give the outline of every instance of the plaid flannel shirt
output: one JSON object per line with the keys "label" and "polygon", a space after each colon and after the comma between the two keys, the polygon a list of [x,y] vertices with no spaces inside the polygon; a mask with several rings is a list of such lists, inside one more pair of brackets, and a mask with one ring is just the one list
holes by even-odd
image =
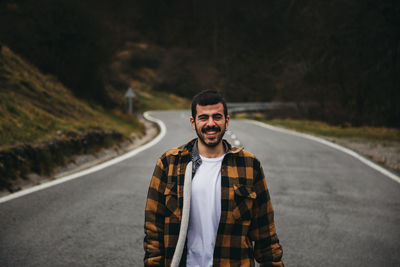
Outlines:
{"label": "plaid flannel shirt", "polygon": [[[214,249],[213,266],[254,266],[254,258],[263,266],[283,266],[282,258],[282,250],[276,233],[273,209],[263,170],[261,164],[254,155],[241,148],[232,147],[227,141],[223,141],[228,150],[222,163],[221,172],[221,216]],[[183,188],[186,165],[192,160],[193,147],[196,143],[196,138],[183,146],[172,149],[163,154],[158,160],[150,183],[145,211],[145,234],[144,243],[145,255],[144,262],[146,266],[169,266],[173,257],[179,234],[183,203]],[[185,266],[186,258],[186,248],[181,259],[181,266]]]}

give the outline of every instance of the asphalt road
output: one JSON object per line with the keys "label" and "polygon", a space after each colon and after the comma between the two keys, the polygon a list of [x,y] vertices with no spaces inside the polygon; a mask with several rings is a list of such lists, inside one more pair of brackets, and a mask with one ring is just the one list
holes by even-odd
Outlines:
{"label": "asphalt road", "polygon": [[[311,140],[266,129],[247,121],[232,120],[226,138],[232,142],[238,142],[258,157],[263,165],[275,210],[275,218],[279,237],[284,250],[285,266],[400,266],[400,185],[347,154]],[[150,178],[157,158],[167,149],[184,143],[196,136],[189,125],[189,112],[177,111],[173,112],[157,112],[152,115],[163,120],[167,127],[167,133],[161,142],[129,159],[97,172],[0,204],[0,266],[142,266],[143,252],[142,244],[145,199]]]}

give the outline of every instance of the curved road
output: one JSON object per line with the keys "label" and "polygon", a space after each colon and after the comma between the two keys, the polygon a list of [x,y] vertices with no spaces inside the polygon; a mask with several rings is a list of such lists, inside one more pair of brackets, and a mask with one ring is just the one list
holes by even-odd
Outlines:
{"label": "curved road", "polygon": [[[386,177],[347,154],[311,140],[266,129],[250,122],[231,120],[227,137],[232,143],[238,142],[258,157],[263,165],[275,210],[275,217],[279,236],[284,249],[284,261],[286,266],[400,266],[400,184]],[[153,116],[164,121],[168,132],[161,142],[131,158],[97,172],[0,204],[0,266],[142,266],[143,251],[142,247],[143,233],[144,209],[148,185],[156,159],[167,149],[184,143],[195,136],[189,123],[189,112],[182,111],[152,112]]]}

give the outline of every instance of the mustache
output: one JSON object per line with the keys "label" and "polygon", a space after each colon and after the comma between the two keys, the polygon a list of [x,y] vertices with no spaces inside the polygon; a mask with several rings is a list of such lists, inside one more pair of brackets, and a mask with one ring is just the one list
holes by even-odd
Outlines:
{"label": "mustache", "polygon": [[220,132],[221,130],[221,128],[217,126],[211,126],[213,127],[208,127],[204,128],[200,131],[202,131],[202,133],[206,133],[208,131],[213,131]]}

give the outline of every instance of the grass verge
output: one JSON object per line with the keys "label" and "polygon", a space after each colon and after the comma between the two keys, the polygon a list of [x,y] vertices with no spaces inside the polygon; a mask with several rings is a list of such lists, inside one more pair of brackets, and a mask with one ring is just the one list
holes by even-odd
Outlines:
{"label": "grass verge", "polygon": [[400,142],[400,129],[380,127],[374,127],[366,126],[362,127],[342,126],[335,126],[319,121],[285,119],[267,119],[265,115],[261,113],[239,113],[234,115],[235,118],[246,118],[258,120],[276,126],[278,126],[296,131],[325,137],[344,138],[348,139],[349,138],[362,139],[380,141],[395,141]]}

